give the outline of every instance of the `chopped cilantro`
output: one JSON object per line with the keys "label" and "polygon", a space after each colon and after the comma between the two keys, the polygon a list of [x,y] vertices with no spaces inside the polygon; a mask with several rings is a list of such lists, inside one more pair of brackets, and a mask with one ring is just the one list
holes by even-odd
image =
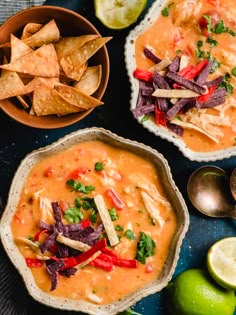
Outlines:
{"label": "chopped cilantro", "polygon": [[206,42],[210,44],[211,48],[213,48],[217,46],[218,42],[214,39],[212,37],[208,37],[206,41]]}
{"label": "chopped cilantro", "polygon": [[104,166],[102,162],[96,162],[94,168],[96,171],[100,172],[100,171],[104,170]]}
{"label": "chopped cilantro", "polygon": [[34,241],[34,237],[30,235],[28,236],[28,240],[33,241]]}
{"label": "chopped cilantro", "polygon": [[93,224],[96,223],[97,219],[98,211],[97,210],[93,210],[90,216],[90,220]]}
{"label": "chopped cilantro", "polygon": [[202,16],[207,20],[207,29],[209,34],[213,33],[214,31],[213,27],[211,23],[211,17],[209,15],[206,14]]}
{"label": "chopped cilantro", "polygon": [[228,27],[225,26],[223,20],[221,20],[216,24],[214,32],[217,34],[226,33],[228,33],[233,36],[236,36],[236,32],[235,32]]}
{"label": "chopped cilantro", "polygon": [[169,5],[164,8],[161,12],[163,17],[168,17],[169,15],[171,6],[175,3],[173,2],[172,1]]}
{"label": "chopped cilantro", "polygon": [[68,186],[72,188],[72,189],[85,194],[89,194],[90,192],[95,190],[95,187],[93,186],[87,185],[89,186],[84,185],[76,180],[72,179],[69,180],[68,179],[66,183],[67,185]]}
{"label": "chopped cilantro", "polygon": [[115,228],[116,231],[122,232],[123,231],[123,227],[119,225],[116,225]]}
{"label": "chopped cilantro", "polygon": [[147,115],[143,115],[142,120],[141,118],[141,123],[145,122],[145,121],[149,120],[149,116]]}
{"label": "chopped cilantro", "polygon": [[234,67],[231,71],[232,75],[235,76],[236,76],[236,67]]}
{"label": "chopped cilantro", "polygon": [[210,71],[210,73],[214,73],[221,65],[221,64],[217,59],[213,57],[214,58],[210,57],[209,59],[212,59],[213,63],[212,67]]}
{"label": "chopped cilantro", "polygon": [[151,237],[143,232],[140,232],[140,239],[138,242],[137,246],[137,250],[136,259],[143,264],[147,263],[146,262],[146,258],[154,255],[154,251],[156,246],[155,242],[153,241]]}
{"label": "chopped cilantro", "polygon": [[64,217],[66,218],[69,223],[79,223],[82,219],[83,221],[84,216],[83,213],[78,207],[74,206],[70,208],[68,208],[65,212]]}
{"label": "chopped cilantro", "polygon": [[112,221],[118,220],[118,216],[117,213],[116,208],[112,208],[108,210],[110,216]]}
{"label": "chopped cilantro", "polygon": [[227,93],[230,95],[233,93],[233,87],[230,83],[229,81],[230,79],[230,74],[228,73],[226,73],[225,77],[224,75],[224,79],[223,81],[219,86],[219,87],[223,87],[225,88]]}
{"label": "chopped cilantro", "polygon": [[124,234],[125,234],[126,237],[130,240],[135,240],[136,238],[136,237],[133,231],[129,229],[127,230],[126,230]]}
{"label": "chopped cilantro", "polygon": [[150,217],[150,220],[153,226],[157,225],[156,224],[156,220]]}
{"label": "chopped cilantro", "polygon": [[176,51],[176,54],[181,54],[182,53],[182,49],[181,51],[180,49]]}

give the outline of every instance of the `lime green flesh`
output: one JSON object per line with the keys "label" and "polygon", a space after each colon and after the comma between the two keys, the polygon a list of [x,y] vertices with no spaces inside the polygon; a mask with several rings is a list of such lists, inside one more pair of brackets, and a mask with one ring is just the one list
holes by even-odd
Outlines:
{"label": "lime green flesh", "polygon": [[219,284],[227,289],[231,289],[236,290],[236,237],[228,237],[230,238],[225,238],[215,243],[209,250],[207,254],[207,265],[209,272],[215,281]]}
{"label": "lime green flesh", "polygon": [[122,29],[127,27],[135,22],[138,18],[146,6],[147,0],[94,0],[95,9],[95,13],[98,19],[107,27],[111,29]]}
{"label": "lime green flesh", "polygon": [[200,269],[190,269],[183,272],[179,275],[167,285],[168,304],[170,308],[170,314],[179,315],[233,315],[234,313],[236,302],[234,291],[230,290],[226,290],[218,285],[210,276],[207,271]]}

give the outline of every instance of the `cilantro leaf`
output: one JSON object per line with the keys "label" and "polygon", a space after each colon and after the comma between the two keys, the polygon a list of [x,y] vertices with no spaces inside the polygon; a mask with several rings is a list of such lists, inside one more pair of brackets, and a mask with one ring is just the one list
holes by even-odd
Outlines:
{"label": "cilantro leaf", "polygon": [[137,250],[136,259],[143,264],[147,263],[146,262],[146,258],[154,255],[154,253],[156,245],[154,241],[151,237],[143,232],[140,232],[140,239],[137,245]]}
{"label": "cilantro leaf", "polygon": [[122,232],[123,231],[123,227],[119,225],[116,225],[115,228],[116,231]]}
{"label": "cilantro leaf", "polygon": [[67,180],[66,184],[71,188],[72,188],[72,189],[85,194],[89,194],[90,192],[95,190],[95,187],[93,186],[87,185],[89,186],[84,185],[76,180],[72,179],[68,180]]}
{"label": "cilantro leaf", "polygon": [[230,78],[230,74],[228,73],[226,73],[225,77],[224,75],[224,79],[223,81],[219,86],[219,87],[223,87],[225,88],[227,93],[231,95],[233,92],[233,87],[231,83],[229,82]]}
{"label": "cilantro leaf", "polygon": [[175,3],[173,2],[171,3],[167,6],[161,11],[163,17],[168,17],[169,15],[171,6]]}
{"label": "cilantro leaf", "polygon": [[136,237],[133,231],[129,229],[127,230],[126,230],[124,234],[125,234],[126,237],[130,240],[135,240],[136,238]]}
{"label": "cilantro leaf", "polygon": [[67,209],[65,212],[64,216],[69,223],[79,223],[82,219],[83,221],[84,216],[83,213],[78,207],[74,206],[72,207]]}
{"label": "cilantro leaf", "polygon": [[108,210],[110,216],[112,221],[118,220],[118,216],[117,213],[116,208],[112,208]]}
{"label": "cilantro leaf", "polygon": [[99,172],[100,171],[104,170],[104,166],[102,162],[96,162],[94,168],[95,170]]}

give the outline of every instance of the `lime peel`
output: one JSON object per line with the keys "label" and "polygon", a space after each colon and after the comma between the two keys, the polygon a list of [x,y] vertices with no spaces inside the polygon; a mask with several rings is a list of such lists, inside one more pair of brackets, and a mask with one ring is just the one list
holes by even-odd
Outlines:
{"label": "lime peel", "polygon": [[136,22],[136,21],[146,6],[148,0],[94,0],[95,10],[95,14],[98,19],[107,27],[111,29],[122,29],[127,27]]}

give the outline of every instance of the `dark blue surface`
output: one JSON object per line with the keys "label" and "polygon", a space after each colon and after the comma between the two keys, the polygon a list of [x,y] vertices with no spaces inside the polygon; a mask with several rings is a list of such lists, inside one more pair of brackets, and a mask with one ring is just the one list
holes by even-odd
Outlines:
{"label": "dark blue surface", "polygon": [[[205,259],[208,248],[216,241],[222,238],[235,235],[236,227],[236,221],[229,219],[218,219],[208,218],[197,212],[191,205],[187,197],[186,188],[187,181],[191,173],[197,168],[207,163],[191,162],[182,155],[175,146],[155,136],[140,126],[132,116],[129,110],[130,87],[126,73],[124,58],[124,45],[126,37],[135,24],[125,30],[113,31],[106,28],[97,20],[94,14],[93,1],[83,0],[49,0],[44,4],[62,6],[73,10],[83,15],[92,22],[103,36],[114,36],[107,46],[110,55],[111,71],[108,87],[103,99],[106,104],[95,110],[81,122],[69,127],[55,130],[43,130],[30,128],[13,121],[1,111],[0,116],[0,194],[6,201],[12,178],[20,162],[27,154],[33,150],[51,143],[63,136],[73,131],[92,126],[103,127],[124,137],[139,141],[151,146],[163,154],[167,160],[172,170],[173,177],[183,196],[186,201],[190,215],[190,226],[183,244],[175,275],[186,269],[196,267],[205,267]],[[9,315],[14,314],[10,310],[11,299],[17,300],[19,314],[79,314],[71,312],[55,310],[41,305],[28,296],[21,279],[12,266],[11,271],[14,275],[16,286],[5,303],[9,305]],[[134,309],[144,315],[165,315],[164,290],[146,298],[136,304]],[[236,158],[224,159],[226,160],[210,163],[224,168],[229,172],[236,167]],[[1,258],[10,263],[0,247]],[[137,22],[141,20],[153,1],[148,1],[147,9]]]}

